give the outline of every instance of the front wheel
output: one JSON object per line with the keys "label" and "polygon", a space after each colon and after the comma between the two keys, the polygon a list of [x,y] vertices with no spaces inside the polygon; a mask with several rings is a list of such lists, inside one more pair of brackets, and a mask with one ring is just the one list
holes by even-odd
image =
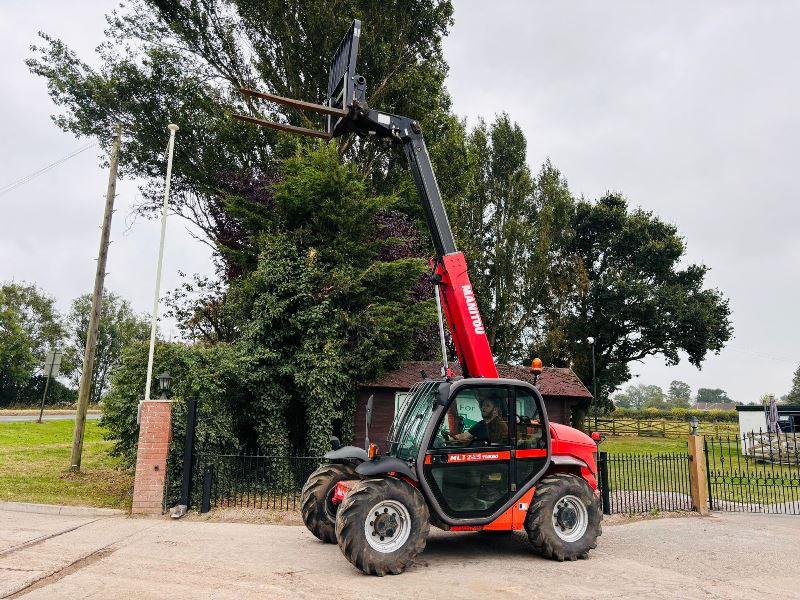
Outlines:
{"label": "front wheel", "polygon": [[312,473],[303,487],[301,495],[301,512],[303,520],[309,530],[320,540],[326,543],[336,543],[335,522],[338,506],[331,501],[332,494],[337,483],[344,480],[359,479],[352,464],[325,464]]}
{"label": "front wheel", "polygon": [[410,485],[394,478],[363,480],[354,486],[341,504],[336,516],[336,535],[340,548],[347,559],[364,573],[380,576],[401,573],[413,563],[415,557],[424,550],[430,529],[428,508],[419,491]]}
{"label": "front wheel", "polygon": [[561,561],[587,558],[590,550],[596,548],[597,538],[602,532],[600,523],[601,513],[599,502],[586,482],[577,476],[564,473],[559,473],[544,477],[537,486],[525,519],[525,528],[532,546],[543,556]]}

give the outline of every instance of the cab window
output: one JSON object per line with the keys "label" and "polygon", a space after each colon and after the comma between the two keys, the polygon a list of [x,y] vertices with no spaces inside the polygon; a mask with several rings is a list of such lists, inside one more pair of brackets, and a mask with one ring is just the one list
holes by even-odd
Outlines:
{"label": "cab window", "polygon": [[505,446],[509,444],[509,435],[508,420],[509,414],[508,389],[501,387],[482,387],[461,390],[451,404],[438,429],[433,446],[438,448]]}
{"label": "cab window", "polygon": [[518,389],[516,395],[516,416],[515,420],[516,432],[516,447],[522,449],[541,449],[546,448],[546,439],[542,428],[540,412],[536,401],[528,390]]}
{"label": "cab window", "polygon": [[516,411],[514,422],[516,440],[515,481],[518,488],[524,485],[544,469],[547,464],[547,434],[543,424],[544,420],[542,416],[539,404],[529,389],[517,388],[515,405]]}

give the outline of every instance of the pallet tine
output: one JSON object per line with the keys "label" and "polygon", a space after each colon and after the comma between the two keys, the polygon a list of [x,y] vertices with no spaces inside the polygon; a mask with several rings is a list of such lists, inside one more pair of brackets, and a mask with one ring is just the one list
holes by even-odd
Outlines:
{"label": "pallet tine", "polygon": [[244,95],[266,100],[294,108],[305,110],[310,110],[320,114],[341,117],[347,116],[348,112],[346,110],[308,102],[280,96],[247,88],[239,88],[240,93]]}
{"label": "pallet tine", "polygon": [[238,120],[278,130],[328,140],[332,138],[332,135],[323,131],[285,124],[239,114],[232,114],[232,117]]}

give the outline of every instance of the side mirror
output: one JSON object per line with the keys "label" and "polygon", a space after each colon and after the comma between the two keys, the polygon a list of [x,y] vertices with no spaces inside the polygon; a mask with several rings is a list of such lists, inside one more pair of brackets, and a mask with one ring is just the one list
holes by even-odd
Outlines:
{"label": "side mirror", "polygon": [[341,443],[337,436],[330,436],[330,441],[332,450],[337,450],[341,447]]}
{"label": "side mirror", "polygon": [[368,429],[372,426],[373,418],[373,409],[374,395],[370,395],[367,401],[366,408],[366,425]]}
{"label": "side mirror", "polygon": [[440,384],[438,390],[435,401],[438,404],[442,406],[446,406],[449,399],[451,386],[449,382],[445,381]]}

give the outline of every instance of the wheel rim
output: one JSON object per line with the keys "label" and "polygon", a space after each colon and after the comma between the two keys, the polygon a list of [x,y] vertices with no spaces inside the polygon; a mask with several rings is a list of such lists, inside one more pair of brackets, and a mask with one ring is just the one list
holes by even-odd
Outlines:
{"label": "wheel rim", "polygon": [[588,512],[585,505],[578,497],[571,495],[567,495],[562,497],[557,501],[553,511],[552,519],[555,532],[558,537],[566,542],[574,542],[582,538],[588,527]]}
{"label": "wheel rim", "polygon": [[367,516],[364,524],[365,536],[369,545],[376,550],[383,553],[391,553],[401,548],[409,538],[411,529],[411,518],[409,512],[403,504],[394,500],[383,500],[372,507]]}

